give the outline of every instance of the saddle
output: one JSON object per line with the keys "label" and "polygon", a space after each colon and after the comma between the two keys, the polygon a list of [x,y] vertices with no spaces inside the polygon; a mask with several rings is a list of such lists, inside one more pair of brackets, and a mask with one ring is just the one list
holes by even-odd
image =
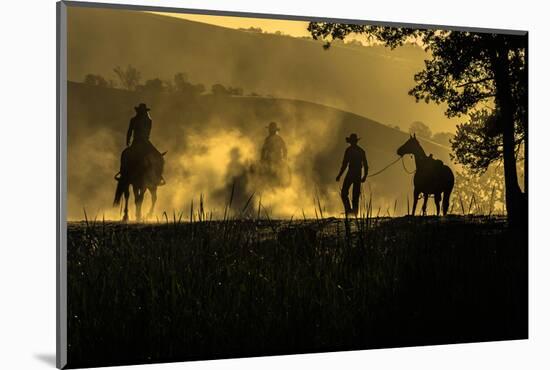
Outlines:
{"label": "saddle", "polygon": [[432,154],[430,154],[428,158],[428,159],[430,166],[435,168],[439,167],[443,167],[444,165],[443,161],[442,161],[438,159],[434,159]]}
{"label": "saddle", "polygon": [[125,148],[122,152],[120,170],[115,176],[115,180],[119,181],[123,178],[129,179],[132,178],[142,178],[144,177],[150,179],[147,181],[155,182],[160,186],[165,184],[162,174],[163,171],[164,161],[163,155],[148,141],[134,141],[131,146]]}

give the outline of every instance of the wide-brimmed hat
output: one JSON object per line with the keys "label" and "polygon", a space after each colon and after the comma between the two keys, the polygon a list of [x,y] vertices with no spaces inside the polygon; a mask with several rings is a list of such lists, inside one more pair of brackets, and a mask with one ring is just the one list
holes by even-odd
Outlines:
{"label": "wide-brimmed hat", "polygon": [[147,107],[145,103],[141,103],[137,106],[133,108],[138,112],[145,112],[150,111],[150,108]]}
{"label": "wide-brimmed hat", "polygon": [[356,135],[358,134],[353,133],[348,137],[346,137],[346,142],[350,143],[352,142],[356,142],[360,140],[360,138]]}
{"label": "wide-brimmed hat", "polygon": [[280,129],[277,124],[276,122],[270,122],[268,126],[265,127],[270,130],[279,131]]}

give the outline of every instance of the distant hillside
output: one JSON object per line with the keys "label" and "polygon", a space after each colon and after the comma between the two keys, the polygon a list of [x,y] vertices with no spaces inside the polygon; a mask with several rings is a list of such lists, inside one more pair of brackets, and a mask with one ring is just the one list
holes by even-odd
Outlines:
{"label": "distant hillside", "polygon": [[[190,200],[204,194],[209,208],[222,209],[235,176],[244,181],[241,173],[255,163],[266,134],[265,126],[271,121],[276,121],[281,127],[280,133],[289,147],[289,157],[293,178],[291,188],[262,194],[263,203],[277,215],[290,216],[303,209],[313,218],[313,200],[317,193],[326,208],[327,215],[340,212],[339,185],[335,180],[346,146],[345,137],[354,131],[362,138],[359,144],[366,149],[372,174],[395,159],[397,147],[407,140],[408,134],[355,114],[308,102],[284,99],[241,97],[218,97],[207,95],[184,99],[176,95],[135,93],[122,90],[92,87],[76,83],[68,83],[68,163],[69,219],[81,219],[84,206],[90,214],[104,214],[109,218],[118,218],[118,211],[111,208],[115,182],[112,177],[118,170],[120,153],[123,148],[129,120],[134,114],[133,107],[143,100],[150,106],[153,121],[152,142],[162,151],[167,151],[165,173],[168,184],[159,191],[159,212],[188,209]],[[372,193],[375,207],[383,214],[389,210],[393,214],[394,204],[398,200],[397,213],[406,212],[406,201],[412,189],[412,180],[399,162],[385,172],[368,180],[365,193]],[[449,164],[448,148],[429,142],[422,142],[425,150]],[[257,190],[243,185],[241,197]],[[410,171],[415,164],[407,157],[405,162]]]}
{"label": "distant hillside", "polygon": [[217,83],[244,88],[246,92],[254,92],[285,98],[306,100],[338,108],[406,129],[412,121],[422,121],[430,125],[432,131],[453,131],[456,122],[443,117],[443,107],[431,104],[417,103],[406,92],[414,85],[413,74],[422,69],[426,55],[419,47],[409,46],[392,51],[382,47],[352,47],[335,45],[328,51],[323,50],[320,43],[311,40],[247,32],[137,11],[68,7],[68,79],[81,82],[87,73],[97,73],[109,78],[115,78],[112,71],[115,66],[134,65],[141,71],[144,79],[158,77],[169,80],[177,72],[186,72],[192,81],[210,85]]}

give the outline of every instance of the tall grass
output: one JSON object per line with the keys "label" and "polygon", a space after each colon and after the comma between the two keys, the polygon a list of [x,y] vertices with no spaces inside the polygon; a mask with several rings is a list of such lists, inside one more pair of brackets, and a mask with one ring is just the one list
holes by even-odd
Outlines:
{"label": "tall grass", "polygon": [[95,220],[68,224],[68,253],[69,363],[76,366],[257,355],[520,338],[525,337],[527,328],[527,286],[526,233],[509,230],[500,218],[468,219],[461,217],[380,219],[372,216],[372,199],[366,198],[360,216],[341,219],[326,218],[319,200],[316,219],[273,220],[259,201],[253,217],[239,217],[243,213],[229,207],[223,220],[214,221],[205,214],[202,196],[197,209],[191,207],[189,222],[182,220],[181,213],[153,224],[121,224]]}

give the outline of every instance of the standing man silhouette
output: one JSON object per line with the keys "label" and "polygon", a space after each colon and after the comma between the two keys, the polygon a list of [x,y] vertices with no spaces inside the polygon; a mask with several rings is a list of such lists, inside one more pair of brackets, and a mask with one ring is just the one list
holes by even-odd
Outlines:
{"label": "standing man silhouette", "polygon": [[[346,214],[353,214],[357,215],[359,206],[360,187],[362,182],[366,180],[368,172],[368,165],[365,151],[360,147],[357,144],[360,138],[353,132],[349,137],[346,138],[346,142],[350,144],[345,152],[341,168],[335,180],[339,182],[342,175],[347,167],[348,170],[343,182],[341,192],[341,196]],[[353,207],[350,206],[349,197],[349,189],[353,184],[352,197],[352,203]],[[364,170],[363,176],[361,176],[363,171]]]}

